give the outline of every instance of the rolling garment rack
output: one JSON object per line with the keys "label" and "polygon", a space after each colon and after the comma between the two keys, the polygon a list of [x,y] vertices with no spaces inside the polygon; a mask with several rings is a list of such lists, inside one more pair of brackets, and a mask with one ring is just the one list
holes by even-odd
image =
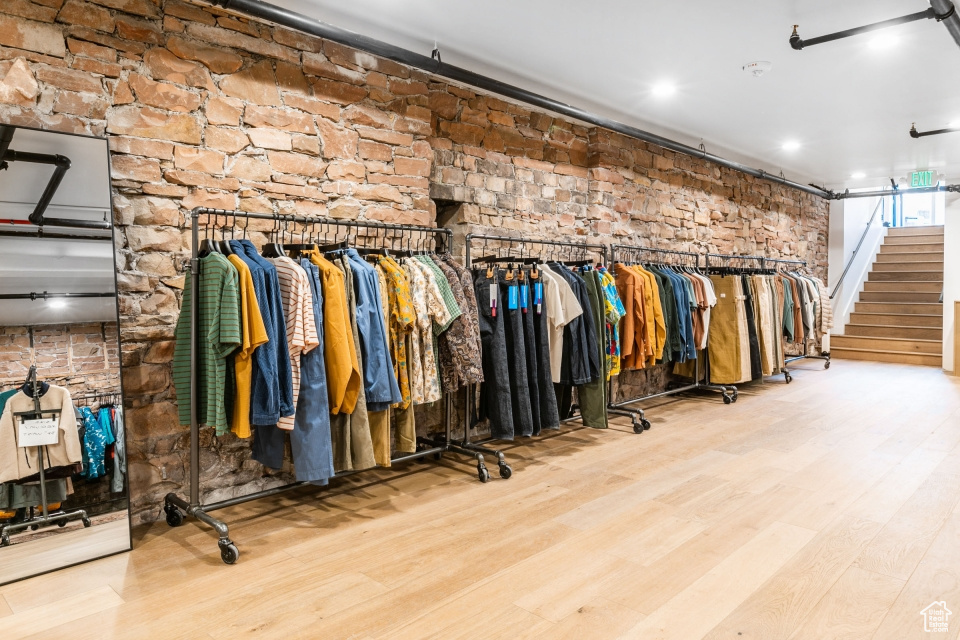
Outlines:
{"label": "rolling garment rack", "polygon": [[[673,267],[686,267],[700,269],[700,255],[692,252],[657,249],[618,244],[613,244],[611,248],[611,268],[615,269],[616,263],[650,263]],[[701,357],[696,357],[694,367],[694,382],[658,393],[638,397],[610,404],[614,407],[620,407],[647,400],[674,395],[691,391],[704,390],[721,393],[724,404],[730,404],[738,400],[738,389],[731,385],[714,385],[707,382],[708,362],[701,375],[700,362]],[[704,348],[703,357],[707,356]]]}
{"label": "rolling garment rack", "polygon": [[[465,264],[469,270],[476,264],[502,262],[513,260],[519,261],[535,258],[543,262],[553,259],[566,257],[573,261],[586,261],[591,253],[598,257],[598,262],[602,264],[606,256],[606,245],[582,242],[554,241],[523,238],[512,236],[477,234],[470,233],[465,236]],[[476,441],[471,440],[471,403],[474,396],[472,387],[468,386],[466,391],[465,412],[466,418],[463,439],[457,444],[452,444],[450,448],[455,451],[476,456],[480,470],[480,479],[485,482],[483,470],[484,454],[495,457],[502,470],[506,464],[503,452],[483,445],[494,442],[493,438]],[[641,434],[644,429],[641,424],[642,412],[615,408],[607,412],[631,418],[634,424],[634,431]],[[483,241],[482,255],[474,260],[472,254],[473,241]],[[568,418],[561,418],[560,423],[566,423],[582,419],[578,413]],[[528,250],[531,245],[545,250],[536,255]],[[490,242],[495,243],[491,249]]]}
{"label": "rolling garment rack", "polygon": [[[33,515],[24,521],[0,526],[0,546],[10,546],[10,534],[19,531],[28,529],[37,530],[42,526],[47,526],[55,524],[62,528],[71,520],[81,519],[84,528],[89,528],[92,524],[85,510],[80,509],[68,512],[61,510],[50,512],[48,508],[44,459],[44,446],[37,446],[37,459],[39,463],[39,482],[41,498],[41,514]],[[37,419],[47,416],[57,416],[61,413],[61,409],[42,409],[40,401],[42,386],[37,378],[36,365],[31,365],[26,381],[23,388],[30,391],[34,404],[33,410],[13,413],[15,418],[26,419]]]}
{"label": "rolling garment rack", "polygon": [[[190,310],[190,384],[191,390],[190,415],[190,451],[189,496],[185,499],[174,493],[166,494],[163,507],[168,525],[174,528],[183,524],[185,513],[213,528],[217,534],[222,560],[227,564],[236,563],[240,551],[230,538],[228,524],[212,516],[211,512],[293,490],[310,483],[300,481],[211,503],[202,503],[200,495],[200,428],[197,403],[198,320],[200,259],[198,254],[201,246],[199,226],[203,224],[205,231],[204,244],[217,241],[211,238],[220,230],[222,241],[235,233],[238,219],[244,219],[244,237],[251,220],[272,221],[271,235],[280,240],[283,225],[283,237],[298,238],[297,231],[288,231],[287,226],[292,223],[302,225],[299,235],[300,240],[336,242],[351,239],[351,229],[355,234],[353,240],[363,237],[367,248],[383,249],[387,244],[399,251],[422,250],[429,252],[431,243],[439,254],[450,250],[452,233],[450,229],[350,220],[343,220],[287,215],[253,213],[203,208],[191,210],[191,259],[189,265],[191,276],[192,302]],[[427,458],[439,460],[446,451],[460,451],[459,447],[451,446],[452,394],[448,393],[445,398],[444,438],[440,440],[418,438],[418,451],[393,458],[392,465]],[[351,476],[366,470],[352,470],[334,474],[331,479]],[[313,233],[319,226],[321,234]],[[472,457],[473,451],[463,451]],[[332,229],[334,238],[329,237]]]}
{"label": "rolling garment rack", "polygon": [[[809,344],[807,340],[804,340],[803,354],[797,356],[793,356],[784,360],[785,365],[797,361],[805,359],[816,359],[824,361],[824,369],[829,369],[831,364],[830,352],[820,355],[809,354]],[[784,259],[764,258],[764,266],[775,273],[777,268],[769,266],[767,264],[778,265],[794,265],[801,268],[806,268],[808,263],[804,260],[790,260]],[[785,366],[783,372],[785,377],[785,381],[789,384],[792,380],[792,375]]]}

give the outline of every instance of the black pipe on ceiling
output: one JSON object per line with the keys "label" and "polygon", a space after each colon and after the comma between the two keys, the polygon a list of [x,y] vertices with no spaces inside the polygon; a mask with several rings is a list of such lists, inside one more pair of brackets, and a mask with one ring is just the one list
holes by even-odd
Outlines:
{"label": "black pipe on ceiling", "polygon": [[960,16],[957,15],[956,7],[951,0],[930,0],[931,6],[937,14],[937,21],[943,23],[946,28],[957,44],[960,45]]}
{"label": "black pipe on ceiling", "polygon": [[884,197],[888,196],[922,194],[926,193],[947,192],[957,193],[960,192],[960,184],[954,185],[940,185],[932,187],[923,187],[904,189],[893,189],[873,191],[855,192],[847,191],[835,194],[835,199],[841,200],[854,198],[877,197]]}
{"label": "black pipe on ceiling", "polygon": [[70,158],[60,155],[18,151],[9,148],[16,130],[16,126],[0,125],[0,170],[7,169],[12,162],[21,162],[50,165],[55,167],[54,171],[47,184],[33,211],[28,218],[29,222],[38,226],[52,226],[72,228],[99,229],[111,229],[111,224],[106,221],[95,221],[59,218],[49,218],[44,215],[71,164]]}
{"label": "black pipe on ceiling", "polygon": [[917,130],[914,123],[909,131],[909,134],[912,138],[917,139],[928,136],[945,134],[960,131],[960,128],[952,127],[954,128],[946,128],[922,132]]}
{"label": "black pipe on ceiling", "polygon": [[762,179],[826,199],[834,198],[833,192],[816,186],[803,184],[711,154],[699,149],[619,122],[497,80],[379,40],[324,23],[301,14],[258,0],[209,0],[216,6],[249,17],[273,23],[407,65],[456,82],[468,85],[603,128],[686,155],[698,158]]}
{"label": "black pipe on ceiling", "polygon": [[40,292],[5,294],[0,294],[0,300],[34,300],[67,299],[90,298],[112,298],[116,297],[116,292],[88,293],[52,293],[44,291]]}
{"label": "black pipe on ceiling", "polygon": [[789,39],[791,47],[798,51],[808,47],[849,37],[889,27],[925,19],[933,19],[937,17],[935,9],[930,8],[923,11],[874,23],[804,40],[798,34],[798,25],[794,25],[793,31]]}

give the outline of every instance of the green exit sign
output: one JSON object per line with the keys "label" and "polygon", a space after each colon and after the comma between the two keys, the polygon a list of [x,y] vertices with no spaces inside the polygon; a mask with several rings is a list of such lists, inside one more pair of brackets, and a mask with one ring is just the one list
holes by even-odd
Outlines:
{"label": "green exit sign", "polygon": [[915,171],[910,174],[910,187],[929,187],[934,186],[934,171]]}

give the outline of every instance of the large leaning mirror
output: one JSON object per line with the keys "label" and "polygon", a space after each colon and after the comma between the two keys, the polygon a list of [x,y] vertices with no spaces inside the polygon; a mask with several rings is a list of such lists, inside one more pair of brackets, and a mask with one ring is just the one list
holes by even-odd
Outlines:
{"label": "large leaning mirror", "polygon": [[118,329],[118,313],[111,218],[111,189],[107,140],[0,125],[0,400],[0,584],[131,549],[131,543]]}

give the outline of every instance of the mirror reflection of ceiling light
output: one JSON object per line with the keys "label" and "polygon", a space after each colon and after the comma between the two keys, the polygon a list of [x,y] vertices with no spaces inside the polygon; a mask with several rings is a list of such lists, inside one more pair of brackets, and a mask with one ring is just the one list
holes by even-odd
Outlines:
{"label": "mirror reflection of ceiling light", "polygon": [[51,309],[64,309],[67,305],[67,300],[62,298],[52,298],[47,301],[48,305]]}

